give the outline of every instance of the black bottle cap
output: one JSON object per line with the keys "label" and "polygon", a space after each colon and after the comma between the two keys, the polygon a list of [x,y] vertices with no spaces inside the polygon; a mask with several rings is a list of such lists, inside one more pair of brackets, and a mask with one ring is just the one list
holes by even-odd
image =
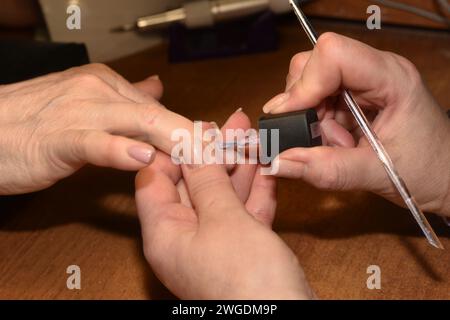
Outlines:
{"label": "black bottle cap", "polygon": [[[306,148],[321,146],[322,142],[319,120],[315,108],[306,110],[275,115],[270,115],[264,116],[259,119],[260,141],[261,155],[272,160],[281,153],[289,149],[301,147]],[[274,143],[278,143],[279,148],[277,149]]]}

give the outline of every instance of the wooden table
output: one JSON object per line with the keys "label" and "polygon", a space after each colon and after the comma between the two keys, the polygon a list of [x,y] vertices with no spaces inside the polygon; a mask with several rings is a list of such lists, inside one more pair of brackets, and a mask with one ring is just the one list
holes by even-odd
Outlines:
{"label": "wooden table", "polygon": [[[0,298],[65,299],[156,299],[172,297],[153,275],[142,254],[140,231],[133,196],[134,174],[88,167],[74,176],[43,192],[14,199],[0,210]],[[279,206],[275,229],[296,253],[313,287],[321,299],[450,299],[450,249],[445,251],[434,250],[427,244],[409,213],[376,196],[364,193],[345,193],[321,192],[299,181],[280,181]],[[282,90],[290,58],[298,51],[309,49],[309,43],[294,20],[281,22],[281,48],[278,52],[184,64],[172,65],[167,62],[166,45],[109,64],[131,81],[139,80],[150,74],[159,74],[167,87],[163,103],[175,111],[194,119],[224,121],[237,107],[243,107],[253,120],[257,119],[262,106],[268,99]],[[417,65],[434,94],[443,106],[449,107],[450,91],[450,33],[440,32],[385,28],[381,31],[368,32],[363,25],[321,21],[314,21],[320,31],[332,30],[361,40],[381,49],[394,51],[409,58]],[[66,287],[66,268],[70,265],[81,266],[82,290],[69,291]],[[382,290],[368,290],[366,285],[368,265],[379,265],[382,272]],[[440,218],[431,216],[431,221],[445,246],[450,248],[450,229],[443,224]]]}

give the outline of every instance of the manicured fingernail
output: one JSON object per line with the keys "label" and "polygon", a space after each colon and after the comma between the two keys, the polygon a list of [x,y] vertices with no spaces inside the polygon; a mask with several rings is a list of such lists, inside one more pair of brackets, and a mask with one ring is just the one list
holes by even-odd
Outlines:
{"label": "manicured fingernail", "polygon": [[305,168],[305,164],[301,162],[298,162],[282,159],[277,158],[278,163],[277,164],[278,172],[275,174],[279,177],[288,178],[294,178],[299,179],[303,177],[304,172]]}
{"label": "manicured fingernail", "polygon": [[152,147],[133,146],[128,149],[128,155],[135,160],[145,164],[150,164],[152,161],[155,155],[155,151]]}
{"label": "manicured fingernail", "polygon": [[216,138],[219,137],[220,137],[221,133],[221,131],[217,123],[215,122],[210,122],[210,124],[212,128],[215,132]]}
{"label": "manicured fingernail", "polygon": [[287,92],[279,95],[278,95],[272,99],[263,107],[263,111],[266,113],[270,113],[281,107],[290,97],[290,94]]}
{"label": "manicured fingernail", "polygon": [[233,113],[236,113],[243,112],[243,108],[242,107],[238,109]]}

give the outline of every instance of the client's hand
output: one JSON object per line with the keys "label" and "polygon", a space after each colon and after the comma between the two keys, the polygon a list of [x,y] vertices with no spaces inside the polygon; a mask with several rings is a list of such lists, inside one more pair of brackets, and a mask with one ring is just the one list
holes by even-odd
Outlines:
{"label": "client's hand", "polygon": [[[224,166],[218,165],[193,166],[183,165],[181,170],[172,163],[170,157],[158,152],[154,164],[138,173],[136,198],[143,236],[145,254],[156,275],[174,294],[183,299],[304,299],[313,297],[296,257],[288,247],[271,229],[276,207],[275,182],[274,178],[261,175],[256,167],[251,165],[241,165],[235,168],[230,178]],[[249,120],[243,113],[239,112],[232,116],[225,126],[228,128],[249,128]]]}

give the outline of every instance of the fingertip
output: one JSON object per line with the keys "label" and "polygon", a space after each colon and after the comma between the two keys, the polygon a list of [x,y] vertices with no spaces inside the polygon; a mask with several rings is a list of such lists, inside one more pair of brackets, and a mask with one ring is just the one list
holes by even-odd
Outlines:
{"label": "fingertip", "polygon": [[290,91],[279,94],[267,102],[263,107],[263,112],[267,114],[277,113],[284,112],[286,106],[286,102],[291,98],[290,95]]}
{"label": "fingertip", "polygon": [[223,129],[235,129],[239,128],[243,129],[247,129],[251,127],[251,122],[249,118],[242,108],[239,108],[228,118],[223,127]]}
{"label": "fingertip", "polygon": [[163,96],[164,91],[164,87],[158,75],[154,75],[142,81],[135,83],[134,84],[134,85],[138,90],[147,95],[149,95],[154,98],[158,100]]}

